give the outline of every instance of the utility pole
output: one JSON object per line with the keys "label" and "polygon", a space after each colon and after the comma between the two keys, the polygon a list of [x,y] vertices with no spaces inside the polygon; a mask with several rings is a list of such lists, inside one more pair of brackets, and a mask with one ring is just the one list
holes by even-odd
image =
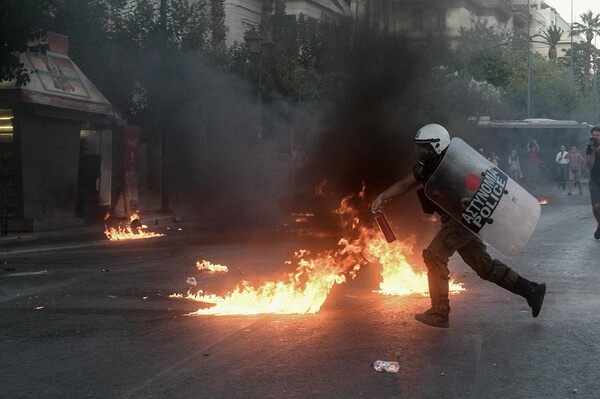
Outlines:
{"label": "utility pole", "polygon": [[[160,125],[161,165],[161,184],[162,206],[160,211],[164,213],[172,213],[170,206],[169,155],[168,150],[169,132],[167,131],[168,127],[164,117],[162,117]],[[161,0],[159,9],[160,21],[159,51],[163,51],[163,57],[166,53],[167,45],[167,4],[166,0]],[[161,62],[166,62],[166,60],[162,60]]]}
{"label": "utility pole", "polygon": [[573,62],[574,58],[573,51],[573,36],[572,32],[573,24],[573,0],[571,0],[571,10],[570,31],[570,70],[572,78],[573,76]]}
{"label": "utility pole", "polygon": [[527,119],[530,119],[532,115],[531,108],[531,86],[532,82],[531,63],[531,34],[530,30],[531,20],[531,11],[530,0],[528,0],[527,5]]}

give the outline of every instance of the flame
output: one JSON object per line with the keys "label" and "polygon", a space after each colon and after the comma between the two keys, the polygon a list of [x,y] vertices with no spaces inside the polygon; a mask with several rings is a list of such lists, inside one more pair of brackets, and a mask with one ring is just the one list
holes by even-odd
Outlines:
{"label": "flame", "polygon": [[201,261],[203,262],[197,261],[196,264],[196,268],[199,270],[205,270],[213,272],[228,272],[228,268],[229,267],[218,264],[214,264],[206,260]]}
{"label": "flame", "polygon": [[[323,252],[313,256],[309,250],[297,250],[294,255],[297,266],[294,273],[287,273],[280,281],[266,282],[256,288],[246,281],[242,281],[234,290],[222,296],[206,293],[201,290],[195,293],[179,294],[172,294],[171,297],[188,299],[213,304],[210,308],[200,309],[189,315],[226,315],[275,313],[276,314],[313,314],[319,311],[335,284],[341,284],[356,277],[361,267],[373,263],[379,263],[382,267],[380,288],[377,292],[386,295],[428,294],[427,272],[418,270],[412,258],[414,238],[388,244],[378,229],[361,226],[357,216],[358,212],[348,204],[353,196],[349,195],[342,200],[339,208],[334,212],[341,217],[343,223],[351,223],[352,238],[343,238],[339,240],[337,249]],[[455,293],[464,290],[463,286],[451,281],[450,292]],[[207,260],[202,264],[211,264]],[[421,270],[425,269],[420,265]]]}
{"label": "flame", "polygon": [[349,205],[350,200],[354,197],[354,194],[350,194],[342,199],[339,208],[333,211],[340,216],[340,222],[342,227],[346,227],[351,226],[353,230],[358,226],[360,221],[358,217],[358,211]]}
{"label": "flame", "polygon": [[310,217],[314,217],[316,215],[312,213],[292,213],[293,218],[294,216],[294,221],[297,223],[308,223]]}
{"label": "flame", "polygon": [[[119,224],[117,228],[107,226],[107,221],[111,214],[107,212],[104,219],[105,223],[105,228],[104,233],[109,240],[124,240],[143,239],[164,236],[164,234],[143,231],[148,227],[140,222],[139,211],[136,211],[129,217],[130,221],[126,227],[123,227]],[[135,227],[135,220],[136,221],[141,224]]]}
{"label": "flame", "polygon": [[366,199],[365,198],[366,189],[366,185],[364,181],[362,183],[362,187],[360,193],[359,191],[358,197],[362,200]]}
{"label": "flame", "polygon": [[548,205],[549,203],[548,199],[540,199],[539,202],[540,205]]}
{"label": "flame", "polygon": [[315,187],[314,192],[316,196],[321,197],[326,195],[325,190],[326,187],[328,182],[327,179],[324,179],[320,184]]}
{"label": "flame", "polygon": [[[417,294],[428,295],[428,289],[427,272],[414,270],[409,259],[413,252],[414,242],[414,238],[410,238],[402,242],[397,240],[389,244],[383,237],[374,237],[368,241],[367,252],[377,259],[377,260],[383,267],[381,273],[382,281],[378,292],[385,295],[404,295]],[[450,293],[457,293],[466,289],[460,284],[450,280],[450,284],[449,289]]]}
{"label": "flame", "polygon": [[[188,293],[185,298],[197,301],[216,304],[212,308],[198,310],[190,315],[203,315],[260,314],[265,313],[288,314],[314,314],[321,308],[334,284],[340,284],[346,281],[345,271],[354,278],[359,267],[359,263],[365,260],[355,257],[357,248],[345,241],[341,241],[342,250],[321,254],[315,259],[310,259],[310,251],[304,250],[296,251],[295,255],[298,266],[295,273],[289,273],[283,281],[273,282],[267,282],[256,288],[252,287],[249,282],[244,281],[230,293],[222,297],[212,294],[205,294],[202,290],[195,294]],[[182,294],[174,294],[170,297],[184,298]]]}

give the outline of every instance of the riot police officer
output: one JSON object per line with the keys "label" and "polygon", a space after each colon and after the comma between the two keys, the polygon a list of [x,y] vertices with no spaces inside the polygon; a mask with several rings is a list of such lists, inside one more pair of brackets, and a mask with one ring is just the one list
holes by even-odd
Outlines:
{"label": "riot police officer", "polygon": [[[450,307],[448,295],[449,289],[449,277],[448,260],[457,251],[465,262],[483,279],[490,281],[511,292],[524,297],[531,308],[533,317],[539,316],[547,285],[533,282],[522,277],[515,271],[500,261],[491,258],[482,239],[450,216],[442,209],[428,199],[422,188],[417,192],[424,209],[434,209],[440,216],[442,224],[440,229],[429,245],[423,252],[423,259],[428,271],[428,283],[431,302],[431,308],[423,313],[415,315],[415,319],[427,325],[435,327],[448,328]],[[419,130],[414,139],[415,149],[418,162],[413,171],[380,194],[372,204],[372,212],[380,211],[384,202],[393,198],[404,194],[426,183],[433,174],[443,158],[451,140],[448,132],[443,126],[436,124],[428,124]]]}

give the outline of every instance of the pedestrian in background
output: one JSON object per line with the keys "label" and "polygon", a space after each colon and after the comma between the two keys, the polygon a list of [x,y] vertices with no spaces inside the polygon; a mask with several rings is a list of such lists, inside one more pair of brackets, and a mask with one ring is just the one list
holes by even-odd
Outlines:
{"label": "pedestrian in background", "polygon": [[489,161],[497,167],[499,166],[499,158],[497,154],[493,151],[492,151],[490,156],[488,159]]}
{"label": "pedestrian in background", "polygon": [[569,152],[568,157],[569,176],[568,185],[569,190],[568,195],[572,195],[572,189],[573,183],[574,181],[579,189],[579,194],[582,195],[582,184],[581,180],[582,176],[581,171],[584,161],[583,157],[579,151],[576,146],[572,146]]}
{"label": "pedestrian in background", "polygon": [[529,184],[530,188],[534,189],[536,188],[539,171],[539,146],[535,139],[530,137],[527,145],[528,157],[528,176]]}
{"label": "pedestrian in background", "polygon": [[523,176],[521,169],[520,164],[519,158],[516,150],[514,148],[510,154],[507,161],[508,169],[509,174],[513,180],[518,182]]}
{"label": "pedestrian in background", "polygon": [[586,149],[586,160],[587,166],[590,171],[589,187],[591,198],[593,214],[597,223],[597,227],[593,237],[596,239],[600,239],[600,159],[598,159],[600,151],[600,127],[593,127],[591,130],[591,138]]}
{"label": "pedestrian in background", "polygon": [[569,169],[568,165],[569,165],[568,153],[564,145],[560,145],[560,151],[557,153],[555,161],[558,167],[558,175],[559,179],[557,188],[564,190],[566,189],[566,185],[568,174]]}

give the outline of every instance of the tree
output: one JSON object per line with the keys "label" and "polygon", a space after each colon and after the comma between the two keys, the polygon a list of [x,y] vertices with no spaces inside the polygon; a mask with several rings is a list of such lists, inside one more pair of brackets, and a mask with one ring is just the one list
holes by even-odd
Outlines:
{"label": "tree", "polygon": [[[503,116],[510,119],[520,119],[526,117],[525,111],[529,98],[535,106],[535,116],[557,119],[571,118],[582,104],[582,99],[571,79],[566,79],[568,72],[563,60],[558,63],[539,54],[530,54],[530,63],[527,62],[528,38],[512,38],[510,32],[498,31],[482,23],[476,23],[474,28],[461,32],[460,42],[455,48],[455,56],[450,64],[458,71],[455,77],[448,73],[448,87],[444,89],[444,79],[436,84],[442,98],[449,93],[459,93],[464,100],[472,99],[461,112],[457,109],[458,105],[453,105],[455,112],[465,114],[470,111],[475,115],[487,112],[493,117]],[[547,33],[554,41],[559,37],[560,29],[549,27],[540,37]],[[465,91],[464,81],[461,85],[461,78],[468,81],[469,77],[474,78],[470,85],[471,91]],[[528,90],[529,83],[532,89],[530,98]],[[531,82],[527,79],[531,68]],[[479,93],[479,97],[475,96],[474,87]],[[493,87],[498,88],[498,94],[494,93]],[[448,100],[452,103],[450,94]]]}
{"label": "tree", "polygon": [[450,62],[460,71],[466,71],[477,81],[485,81],[495,86],[504,88],[508,86],[516,57],[524,55],[524,47],[518,42],[513,44],[511,32],[496,29],[487,25],[487,21],[477,21],[471,29],[461,29],[458,44],[455,49],[453,58]]}
{"label": "tree", "polygon": [[571,35],[579,35],[584,34],[586,41],[586,51],[584,63],[584,94],[587,99],[590,93],[590,70],[592,67],[593,60],[591,59],[592,53],[592,41],[595,34],[600,34],[600,14],[593,15],[592,10],[580,15],[582,23],[577,22],[573,23]]}
{"label": "tree", "polygon": [[225,53],[225,40],[227,32],[227,28],[225,24],[225,17],[224,0],[211,0],[211,45],[213,53],[213,56],[217,64],[223,64]]}
{"label": "tree", "polygon": [[30,80],[28,72],[20,61],[20,54],[27,51],[40,52],[46,51],[46,47],[43,43],[51,13],[54,9],[52,0],[4,0],[0,14],[0,36],[2,41],[0,48],[0,80],[16,80],[17,86],[22,86]]}
{"label": "tree", "polygon": [[556,60],[557,56],[557,51],[556,46],[560,41],[564,32],[561,28],[557,26],[553,24],[552,25],[542,30],[541,34],[537,34],[532,37],[540,37],[544,39],[544,43],[550,47],[548,51],[548,58],[551,60]]}

